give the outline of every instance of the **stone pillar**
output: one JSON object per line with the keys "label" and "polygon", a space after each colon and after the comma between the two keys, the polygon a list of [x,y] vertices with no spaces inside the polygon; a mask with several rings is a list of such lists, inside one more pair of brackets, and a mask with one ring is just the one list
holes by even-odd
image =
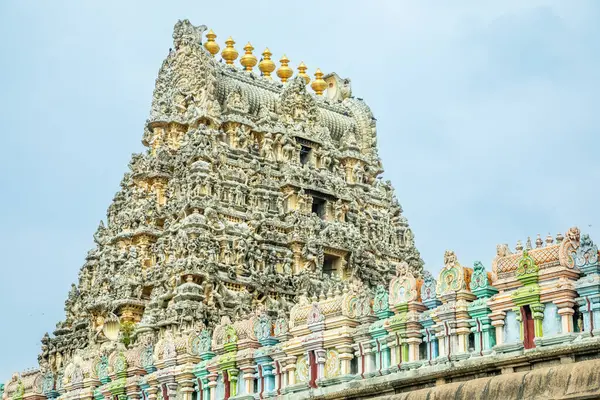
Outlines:
{"label": "stone pillar", "polygon": [[407,341],[409,350],[408,351],[408,361],[411,362],[418,361],[419,359],[419,346],[422,341],[418,338],[412,337],[405,340]]}
{"label": "stone pillar", "polygon": [[553,302],[558,306],[558,313],[561,317],[561,325],[563,334],[574,332],[573,321],[574,310],[573,308],[575,304],[574,300],[568,299],[557,301]]}
{"label": "stone pillar", "polygon": [[325,373],[324,369],[326,360],[326,351],[323,349],[318,349],[314,351],[315,353],[315,361],[317,364],[317,380],[321,379],[325,379]]}
{"label": "stone pillar", "polygon": [[483,348],[481,351],[491,350],[496,343],[494,328],[490,323],[491,322],[489,318],[484,317],[480,319],[480,323],[482,332],[481,332],[483,344]]}
{"label": "stone pillar", "polygon": [[600,328],[600,295],[594,295],[590,296],[586,296],[590,303],[589,320],[591,325],[591,329],[587,329],[592,332],[596,331],[597,332]]}
{"label": "stone pillar", "polygon": [[207,377],[209,381],[208,384],[210,396],[210,400],[217,400],[216,397],[216,391],[218,374],[215,372],[211,372]]}
{"label": "stone pillar", "polygon": [[240,389],[240,395],[242,392],[242,388],[243,386],[243,393],[251,395],[255,392],[254,383],[254,379],[256,371],[254,366],[248,365],[250,366],[245,366],[240,368],[243,374],[242,376],[244,381],[242,385],[238,388]]}
{"label": "stone pillar", "polygon": [[545,306],[541,303],[535,303],[530,305],[532,316],[534,320],[534,324],[535,336],[536,338],[543,337],[542,323],[544,316],[544,310]]}
{"label": "stone pillar", "polygon": [[421,331],[422,339],[426,344],[427,354],[427,361],[431,361],[438,357],[439,351],[437,338],[433,328],[430,324]]}
{"label": "stone pillar", "polygon": [[149,386],[150,385],[146,391],[147,393],[147,400],[155,400],[157,399],[158,389],[155,385],[149,382]]}
{"label": "stone pillar", "polygon": [[173,382],[168,382],[164,384],[166,385],[165,386],[170,400],[176,399],[177,397],[177,383]]}
{"label": "stone pillar", "polygon": [[193,382],[188,380],[188,381],[179,382],[178,384],[179,386],[179,390],[182,394],[182,400],[192,400],[192,395],[194,391]]}
{"label": "stone pillar", "polygon": [[371,370],[370,367],[370,355],[369,357],[370,345],[366,342],[358,343],[355,348],[356,350],[355,355],[358,360],[358,374],[364,379]]}
{"label": "stone pillar", "polygon": [[353,358],[353,354],[352,349],[350,345],[341,345],[336,347],[339,352],[340,363],[341,371],[342,376],[351,374],[351,361]]}
{"label": "stone pillar", "polygon": [[269,393],[275,390],[276,382],[276,378],[275,369],[272,362],[264,365],[263,373],[265,378],[265,392]]}
{"label": "stone pillar", "polygon": [[238,376],[239,372],[237,369],[233,368],[232,369],[228,369],[227,372],[228,377],[230,386],[230,397],[233,397],[237,395]]}
{"label": "stone pillar", "polygon": [[448,354],[447,343],[447,336],[446,336],[442,333],[440,334],[436,334],[436,336],[438,343],[439,350],[438,353],[438,357],[445,356]]}
{"label": "stone pillar", "polygon": [[401,356],[399,353],[399,339],[397,334],[392,333],[388,338],[388,345],[390,356],[390,367],[398,367],[401,362]]}
{"label": "stone pillar", "polygon": [[600,328],[600,296],[597,294],[594,294],[580,298],[579,299],[580,312],[583,314],[583,320],[584,324],[583,329],[587,332],[597,332]]}
{"label": "stone pillar", "polygon": [[385,368],[384,363],[384,351],[382,343],[380,342],[380,338],[375,338],[373,341],[373,345],[371,349],[373,359],[374,363],[373,362],[374,367],[373,370],[379,373]]}
{"label": "stone pillar", "polygon": [[364,362],[365,368],[365,374],[368,374],[376,371],[376,350],[370,345],[366,346],[364,346],[364,350],[365,364]]}
{"label": "stone pillar", "polygon": [[504,329],[506,313],[504,312],[499,312],[488,315],[492,321],[491,324],[495,329],[496,337],[496,345],[502,345],[504,342]]}
{"label": "stone pillar", "polygon": [[361,346],[357,344],[353,347],[354,351],[354,355],[357,359],[357,376],[364,377],[365,372],[363,367],[364,359],[363,351]]}
{"label": "stone pillar", "polygon": [[274,368],[275,385],[274,388],[277,394],[280,394],[284,386],[285,388],[286,382],[287,374],[284,373],[284,360],[278,358],[273,362]]}
{"label": "stone pillar", "polygon": [[139,400],[140,398],[140,396],[139,391],[127,391],[126,394],[128,400]]}
{"label": "stone pillar", "polygon": [[296,384],[295,369],[296,371],[296,357],[290,357],[292,358],[288,361],[288,365],[285,368],[287,372],[287,385],[291,386]]}
{"label": "stone pillar", "polygon": [[402,362],[408,362],[409,360],[409,345],[406,340],[407,339],[403,338],[403,342],[401,343],[400,350],[400,354]]}

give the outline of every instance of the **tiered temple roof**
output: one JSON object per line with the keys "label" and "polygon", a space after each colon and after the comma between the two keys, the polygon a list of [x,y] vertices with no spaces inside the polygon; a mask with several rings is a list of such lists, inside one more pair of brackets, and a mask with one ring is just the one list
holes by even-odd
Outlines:
{"label": "tiered temple roof", "polygon": [[[600,357],[600,339],[596,328],[600,323],[600,272],[597,247],[574,227],[563,236],[519,244],[513,252],[505,245],[499,245],[489,273],[480,261],[471,268],[462,265],[453,251],[445,251],[443,267],[437,277],[424,270],[411,231],[389,181],[381,180],[383,169],[377,153],[375,120],[367,104],[351,95],[350,80],[316,70],[312,83],[302,62],[295,77],[285,55],[277,68],[266,48],[259,63],[249,42],[236,67],[238,53],[229,37],[220,55],[215,33],[184,21],[178,21],[173,32],[174,45],[159,71],[151,109],[142,140],[148,151],[133,155],[119,191],[94,236],[95,242],[65,303],[66,319],[43,337],[38,369],[15,374],[0,390],[0,399],[211,400],[215,399],[391,397],[394,392],[414,390],[416,399],[436,394],[419,390],[459,379],[464,381],[489,376],[571,360]],[[597,390],[582,383],[580,390]]]}

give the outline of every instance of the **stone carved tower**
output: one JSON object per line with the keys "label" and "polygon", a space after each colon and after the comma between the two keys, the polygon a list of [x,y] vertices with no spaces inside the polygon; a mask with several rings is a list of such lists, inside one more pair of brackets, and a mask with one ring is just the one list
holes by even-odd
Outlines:
{"label": "stone carved tower", "polygon": [[131,342],[176,337],[182,332],[216,326],[223,317],[235,321],[259,308],[275,314],[288,311],[299,295],[312,297],[356,281],[369,289],[388,282],[400,264],[406,265],[414,277],[421,276],[422,263],[411,232],[389,181],[381,181],[382,166],[377,154],[375,121],[367,104],[350,96],[349,86],[329,97],[308,93],[306,80],[301,76],[280,84],[269,76],[274,67],[262,62],[264,75],[251,72],[256,62],[245,61],[246,70],[232,65],[237,54],[229,45],[222,53],[227,63],[218,63],[213,55],[219,50],[211,30],[208,43],[201,45],[205,26],[195,27],[186,20],[177,22],[173,33],[174,47],[160,69],[142,142],[148,149],[144,154],[135,154],[107,213],[107,224],[101,223],[94,237],[96,246],[90,251],[65,304],[66,320],[58,323],[53,337],[44,336],[40,361],[42,369],[61,374],[65,365],[78,363],[71,359],[78,349],[90,349],[100,360],[110,346],[128,346]]}

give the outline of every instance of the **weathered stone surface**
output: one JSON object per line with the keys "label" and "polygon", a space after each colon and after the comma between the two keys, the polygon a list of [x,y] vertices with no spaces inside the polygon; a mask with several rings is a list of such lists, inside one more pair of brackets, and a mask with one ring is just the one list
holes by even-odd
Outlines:
{"label": "weathered stone surface", "polygon": [[389,396],[389,395],[367,398],[395,400],[460,400],[491,399],[514,400],[589,399],[600,397],[600,360],[590,360],[576,363],[546,368],[535,369],[531,371],[500,375],[489,378],[476,379],[465,382],[450,383],[427,389],[418,390]]}

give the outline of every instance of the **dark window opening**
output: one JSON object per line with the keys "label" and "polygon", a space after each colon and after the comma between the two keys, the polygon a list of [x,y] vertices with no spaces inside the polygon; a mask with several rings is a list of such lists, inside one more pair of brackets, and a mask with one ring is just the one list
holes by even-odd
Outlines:
{"label": "dark window opening", "polygon": [[357,357],[353,357],[350,362],[350,373],[353,374],[357,374],[358,372],[358,359]]}
{"label": "dark window opening", "polygon": [[427,342],[423,342],[419,344],[419,359],[422,360],[426,360],[428,359],[427,350],[428,344]]}
{"label": "dark window opening", "polygon": [[472,331],[468,336],[468,352],[474,352],[475,350],[475,335]]}
{"label": "dark window opening", "polygon": [[326,254],[324,257],[323,266],[322,270],[324,275],[332,276],[336,275],[338,270],[338,266],[340,262],[340,258],[336,256]]}
{"label": "dark window opening", "polygon": [[310,161],[312,149],[310,147],[302,145],[300,151],[300,162],[303,166],[304,165]]}
{"label": "dark window opening", "polygon": [[142,289],[142,298],[145,299],[150,299],[151,294],[153,287],[151,286],[144,286]]}
{"label": "dark window opening", "polygon": [[573,318],[573,331],[576,332],[584,332],[583,314],[580,312],[578,304],[573,307],[574,311]]}
{"label": "dark window opening", "polygon": [[313,197],[312,202],[312,212],[318,215],[321,219],[325,219],[326,215],[326,209],[327,201],[323,199],[317,197]]}

